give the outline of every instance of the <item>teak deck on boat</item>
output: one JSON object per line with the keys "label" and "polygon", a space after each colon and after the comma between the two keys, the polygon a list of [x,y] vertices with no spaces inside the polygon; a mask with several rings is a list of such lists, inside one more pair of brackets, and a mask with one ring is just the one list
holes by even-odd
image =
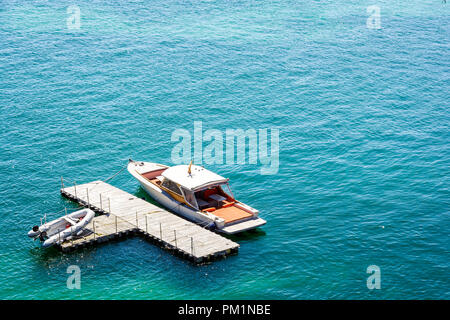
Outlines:
{"label": "teak deck on boat", "polygon": [[205,262],[231,254],[237,253],[239,244],[206,229],[124,191],[101,181],[96,181],[88,183],[60,189],[62,195],[101,214],[93,219],[87,226],[83,235],[76,239],[66,241],[60,245],[61,250],[66,251],[91,244],[105,241],[129,234],[139,233],[149,238],[164,248],[173,250],[175,254],[182,256],[197,263]]}

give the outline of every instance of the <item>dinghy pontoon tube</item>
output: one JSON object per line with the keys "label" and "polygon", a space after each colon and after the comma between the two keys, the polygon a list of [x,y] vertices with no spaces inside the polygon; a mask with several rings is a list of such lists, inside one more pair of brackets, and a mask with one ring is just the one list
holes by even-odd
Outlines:
{"label": "dinghy pontoon tube", "polygon": [[87,209],[82,209],[49,222],[40,226],[35,226],[28,232],[28,236],[34,238],[39,238],[43,242],[42,247],[48,247],[56,244],[60,244],[70,237],[75,235],[79,235],[92,219],[95,215],[94,211]]}

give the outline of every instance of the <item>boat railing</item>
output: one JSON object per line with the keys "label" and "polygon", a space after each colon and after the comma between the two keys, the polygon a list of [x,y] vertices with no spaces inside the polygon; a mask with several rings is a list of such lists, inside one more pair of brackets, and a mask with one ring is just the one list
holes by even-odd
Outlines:
{"label": "boat railing", "polygon": [[173,249],[182,250],[189,254],[194,255],[195,252],[196,242],[194,237],[188,234],[184,234],[178,230],[162,223],[150,223],[148,216],[153,213],[136,212],[133,218],[129,217],[126,218],[115,215],[112,211],[108,214],[114,218],[109,222],[103,221],[100,223],[94,219],[84,228],[84,232],[78,237],[74,237],[69,240],[72,244],[79,242],[85,242],[101,238],[105,235],[109,235],[113,234],[118,235],[132,231],[139,232],[155,238],[159,241],[163,241],[173,247]]}

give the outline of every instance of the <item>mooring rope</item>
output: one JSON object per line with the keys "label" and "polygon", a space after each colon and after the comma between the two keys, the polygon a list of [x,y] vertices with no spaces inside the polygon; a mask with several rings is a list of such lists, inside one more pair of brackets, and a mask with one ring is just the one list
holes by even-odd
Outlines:
{"label": "mooring rope", "polygon": [[[106,183],[107,182],[111,180],[123,171],[128,165],[128,163],[124,165],[121,169],[111,176],[104,180],[99,180]],[[77,181],[73,180],[67,178],[63,178],[64,181],[67,181],[73,183],[75,186]]]}
{"label": "mooring rope", "polygon": [[[123,166],[120,170],[110,177],[104,180],[100,180],[100,181],[105,183],[111,180],[119,174],[126,168],[127,168],[128,164],[127,162],[127,164]],[[100,185],[97,183],[97,184],[88,190],[92,191],[96,186]]]}
{"label": "mooring rope", "polygon": [[108,178],[105,180],[102,181],[105,182],[106,182],[113,179],[113,178],[119,174],[126,168],[127,168],[128,164],[128,163],[125,165],[117,172],[112,176]]}

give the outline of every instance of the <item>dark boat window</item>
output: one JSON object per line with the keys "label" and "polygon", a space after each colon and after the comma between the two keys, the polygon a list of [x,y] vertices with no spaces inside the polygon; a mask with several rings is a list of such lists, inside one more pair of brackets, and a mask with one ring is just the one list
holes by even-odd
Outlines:
{"label": "dark boat window", "polygon": [[162,186],[172,191],[181,196],[181,192],[178,186],[173,182],[172,181],[165,178],[163,182],[162,181]]}

